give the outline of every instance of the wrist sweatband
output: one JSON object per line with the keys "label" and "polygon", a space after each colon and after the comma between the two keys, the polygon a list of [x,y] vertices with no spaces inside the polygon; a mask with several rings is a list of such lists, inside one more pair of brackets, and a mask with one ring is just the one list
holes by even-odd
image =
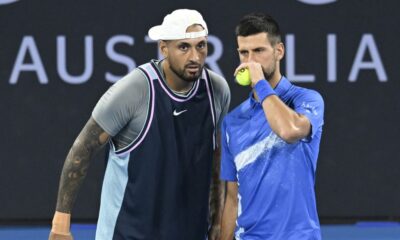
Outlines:
{"label": "wrist sweatband", "polygon": [[271,86],[267,81],[268,80],[259,80],[255,85],[253,89],[254,89],[258,97],[259,101],[259,103],[262,103],[268,96],[272,95],[276,95],[275,91],[273,90]]}

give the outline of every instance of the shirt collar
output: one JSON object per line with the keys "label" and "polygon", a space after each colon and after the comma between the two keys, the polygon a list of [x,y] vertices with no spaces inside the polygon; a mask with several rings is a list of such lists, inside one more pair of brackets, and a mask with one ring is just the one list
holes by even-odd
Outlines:
{"label": "shirt collar", "polygon": [[[278,97],[282,98],[283,95],[291,88],[292,84],[286,77],[282,76],[280,80],[276,86],[275,86],[274,90],[276,93]],[[251,91],[249,95],[250,106],[254,107],[254,105],[259,104],[253,96],[253,91]]]}
{"label": "shirt collar", "polygon": [[286,93],[292,86],[292,84],[286,77],[282,76],[281,79],[275,87],[274,90],[277,94],[280,98],[281,97],[286,94]]}

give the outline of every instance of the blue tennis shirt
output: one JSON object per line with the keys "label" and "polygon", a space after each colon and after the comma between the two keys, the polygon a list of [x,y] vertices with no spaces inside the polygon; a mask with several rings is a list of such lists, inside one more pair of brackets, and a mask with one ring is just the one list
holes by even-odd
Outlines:
{"label": "blue tennis shirt", "polygon": [[307,117],[311,123],[312,131],[308,137],[291,144],[287,143],[275,134],[269,125],[262,107],[252,96],[233,110],[225,117],[222,127],[222,148],[221,179],[228,181],[238,181],[238,217],[236,223],[235,238],[245,240],[321,240],[320,228],[316,206],[314,186],[316,168],[323,123],[324,105],[321,95],[315,91],[293,85],[283,76],[275,89],[278,97],[288,106],[298,113]]}

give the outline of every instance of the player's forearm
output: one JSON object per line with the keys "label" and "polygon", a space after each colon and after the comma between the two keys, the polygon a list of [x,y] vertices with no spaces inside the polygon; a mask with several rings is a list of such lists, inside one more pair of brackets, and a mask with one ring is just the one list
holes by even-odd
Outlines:
{"label": "player's forearm", "polygon": [[264,110],[266,117],[271,128],[277,135],[287,142],[291,143],[303,138],[307,136],[310,130],[310,125],[307,119],[303,116],[297,113],[280,100],[278,96],[274,95],[271,95],[262,102],[262,106]]}
{"label": "player's forearm", "polygon": [[75,141],[65,161],[60,180],[56,211],[63,213],[70,213],[76,198],[79,189],[87,173],[90,161],[93,156],[104,144],[108,140],[108,135],[104,135],[104,131],[99,127],[95,121],[91,118],[88,122]]}
{"label": "player's forearm", "polygon": [[221,230],[221,236],[220,240],[232,240],[233,238],[235,228],[236,224],[237,214],[237,199],[236,201],[231,198],[228,197],[225,203],[222,219]]}
{"label": "player's forearm", "polygon": [[67,157],[65,161],[61,176],[60,181],[56,211],[64,213],[70,213],[71,211],[79,189],[86,175],[90,160],[90,153],[86,152],[87,151],[82,149],[85,148],[80,146],[76,146],[71,148],[70,152]]}
{"label": "player's forearm", "polygon": [[225,182],[220,180],[220,152],[218,148],[214,153],[213,169],[212,174],[212,179],[210,189],[210,212],[211,224],[214,226],[220,226],[222,215],[223,207],[225,199]]}
{"label": "player's forearm", "polygon": [[215,226],[217,225],[219,226],[221,222],[221,221],[224,202],[225,189],[224,191],[225,186],[224,182],[220,180],[215,180],[213,184],[212,185],[211,191],[210,208],[211,224]]}
{"label": "player's forearm", "polygon": [[273,131],[280,137],[287,142],[294,142],[309,135],[310,125],[308,121],[304,116],[297,113],[283,102],[281,100],[278,96],[274,94],[273,86],[271,86],[271,82],[278,83],[281,76],[281,74],[275,74],[270,81],[266,80],[260,63],[251,61],[242,63],[235,71],[235,75],[241,68],[247,68],[249,69],[253,90],[258,101],[262,101],[262,106],[269,124]]}

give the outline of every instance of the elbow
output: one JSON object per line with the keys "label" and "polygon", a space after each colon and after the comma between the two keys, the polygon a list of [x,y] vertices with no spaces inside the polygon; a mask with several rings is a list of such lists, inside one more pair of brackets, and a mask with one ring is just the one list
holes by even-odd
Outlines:
{"label": "elbow", "polygon": [[281,139],[290,144],[294,143],[304,138],[309,134],[311,127],[310,123],[309,122],[306,118],[307,117],[303,117],[301,118],[297,118],[291,121],[283,122],[279,125],[276,127],[278,128],[276,133]]}
{"label": "elbow", "polygon": [[294,143],[300,139],[301,139],[301,135],[297,129],[293,128],[289,129],[285,129],[278,132],[277,135],[283,140],[287,143],[291,144]]}

